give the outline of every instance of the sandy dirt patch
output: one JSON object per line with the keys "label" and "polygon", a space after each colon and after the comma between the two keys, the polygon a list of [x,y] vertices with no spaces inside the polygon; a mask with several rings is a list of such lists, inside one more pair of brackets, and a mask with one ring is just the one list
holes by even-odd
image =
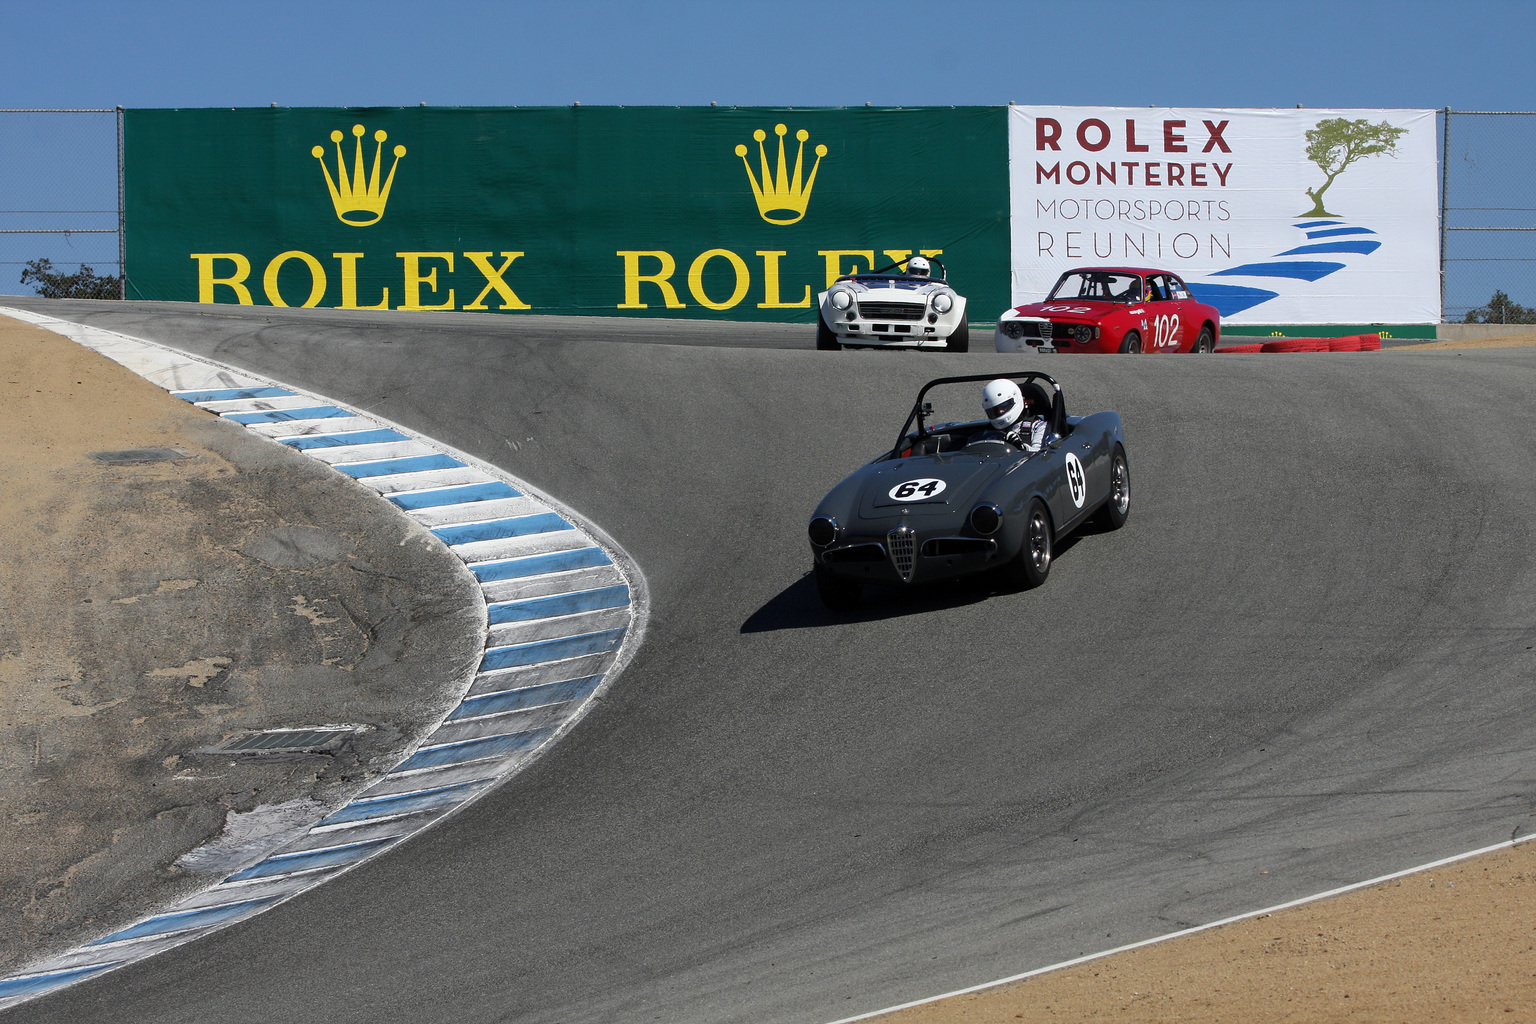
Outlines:
{"label": "sandy dirt patch", "polygon": [[1461,350],[1529,347],[1536,346],[1536,331],[1488,338],[1460,340],[1447,340],[1418,344],[1399,346],[1384,350],[1397,353],[1407,353],[1453,349]]}
{"label": "sandy dirt patch", "polygon": [[875,1018],[883,1024],[961,1024],[1096,1021],[1323,1024],[1344,1021],[1404,1024],[1536,1021],[1536,841],[1347,894],[1118,954],[971,995],[958,996]]}
{"label": "sandy dirt patch", "polygon": [[[254,862],[264,851],[248,838],[258,820],[288,821],[297,805],[319,817],[388,769],[456,701],[478,659],[485,611],[473,579],[450,552],[368,490],[317,463],[176,399],[123,367],[46,330],[0,318],[0,665],[0,975],[124,925],[217,881],[231,858],[177,860],[240,821],[240,853]],[[360,731],[333,753],[268,759],[207,756],[198,752],[246,729],[356,723]],[[173,448],[182,457],[156,462],[104,462],[91,453]]]}

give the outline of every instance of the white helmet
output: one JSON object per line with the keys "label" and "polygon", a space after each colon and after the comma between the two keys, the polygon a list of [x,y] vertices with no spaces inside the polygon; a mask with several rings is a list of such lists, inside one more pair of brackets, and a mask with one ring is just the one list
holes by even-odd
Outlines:
{"label": "white helmet", "polygon": [[984,414],[994,428],[1000,430],[1006,429],[1018,421],[1024,413],[1024,397],[1020,388],[1014,381],[1007,379],[995,379],[984,386],[982,403]]}
{"label": "white helmet", "polygon": [[919,255],[910,258],[907,264],[907,274],[910,276],[929,277],[931,273],[931,266],[929,261],[926,257]]}

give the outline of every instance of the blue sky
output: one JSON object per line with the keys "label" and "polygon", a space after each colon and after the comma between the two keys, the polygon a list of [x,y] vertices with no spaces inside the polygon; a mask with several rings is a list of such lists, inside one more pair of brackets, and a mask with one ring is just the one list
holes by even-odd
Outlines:
{"label": "blue sky", "polygon": [[[1536,67],[1526,51],[1536,32],[1536,0],[1234,0],[1081,0],[1069,1],[765,0],[752,2],[570,0],[566,3],[278,0],[237,3],[79,0],[0,0],[0,108],[81,107],[661,104],[799,106],[1041,103],[1133,106],[1454,108],[1460,110],[1536,110]],[[0,211],[37,210],[5,220],[4,227],[106,226],[115,222],[114,119],[40,118],[10,114],[0,121]],[[1453,167],[1469,184],[1488,177],[1499,197],[1526,188],[1536,119],[1483,119],[1484,138],[1459,137]],[[20,292],[19,267],[45,250],[58,264],[94,262],[102,272],[117,272],[114,235],[37,236],[0,235],[0,294]],[[1456,266],[1457,303],[1475,305],[1500,281],[1521,301],[1536,301],[1529,263]],[[1479,236],[1484,243],[1523,257],[1529,236]],[[59,224],[54,210],[103,210]],[[1513,205],[1508,198],[1481,200],[1469,192],[1462,205]],[[1527,212],[1495,213],[1526,223]]]}
{"label": "blue sky", "polygon": [[105,2],[5,0],[0,25],[0,106],[242,106],[589,104],[887,105],[1037,103],[1230,106],[1453,107],[1464,109],[1536,109],[1536,70],[1524,51],[1536,32],[1536,4],[1525,0],[1376,0],[965,2],[759,0],[753,3],[577,0],[563,3],[420,2]]}

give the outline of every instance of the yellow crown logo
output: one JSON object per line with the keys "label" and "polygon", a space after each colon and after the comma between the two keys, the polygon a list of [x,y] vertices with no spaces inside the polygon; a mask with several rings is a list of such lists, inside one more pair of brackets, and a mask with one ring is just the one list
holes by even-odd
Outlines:
{"label": "yellow crown logo", "polygon": [[341,145],[344,135],[340,130],[333,130],[329,135],[336,148],[337,173],[334,180],[324,160],[324,146],[316,145],[310,150],[322,167],[336,214],[343,223],[359,227],[372,225],[382,218],[399,161],[406,153],[404,145],[397,145],[392,149],[395,160],[381,189],[379,180],[382,161],[382,149],[388,133],[379,129],[373,134],[377,144],[371,174],[365,168],[362,138],[366,129],[359,123],[353,126],[352,133],[356,140],[353,174],[348,177]]}
{"label": "yellow crown logo", "polygon": [[737,144],[735,154],[743,160],[761,216],[766,222],[782,225],[793,224],[804,217],[821,159],[829,150],[824,144],[815,146],[816,161],[802,188],[803,157],[809,132],[801,128],[796,134],[799,145],[792,179],[787,171],[784,138],[788,130],[783,123],[774,127],[778,138],[777,177],[771,176],[768,157],[763,146],[767,133],[759,128],[753,134],[759,148],[761,180],[755,175],[747,159],[748,147],[744,144]]}

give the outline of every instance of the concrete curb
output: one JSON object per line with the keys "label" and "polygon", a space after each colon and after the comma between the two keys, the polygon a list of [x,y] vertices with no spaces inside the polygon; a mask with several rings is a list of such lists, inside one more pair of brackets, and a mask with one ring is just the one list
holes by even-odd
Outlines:
{"label": "concrete curb", "polygon": [[398,425],[287,386],[144,340],[3,306],[0,313],[52,331],[107,356],[184,400],[319,460],[374,490],[448,546],[479,581],[488,612],[480,666],[458,705],[400,763],[345,805],[311,826],[305,834],[176,906],[0,981],[0,1010],[131,963],[253,916],[367,861],[473,801],[534,760],[574,726],[631,659],[643,636],[648,612],[647,588],[642,572],[606,534],[552,499],[491,465],[404,430]]}

